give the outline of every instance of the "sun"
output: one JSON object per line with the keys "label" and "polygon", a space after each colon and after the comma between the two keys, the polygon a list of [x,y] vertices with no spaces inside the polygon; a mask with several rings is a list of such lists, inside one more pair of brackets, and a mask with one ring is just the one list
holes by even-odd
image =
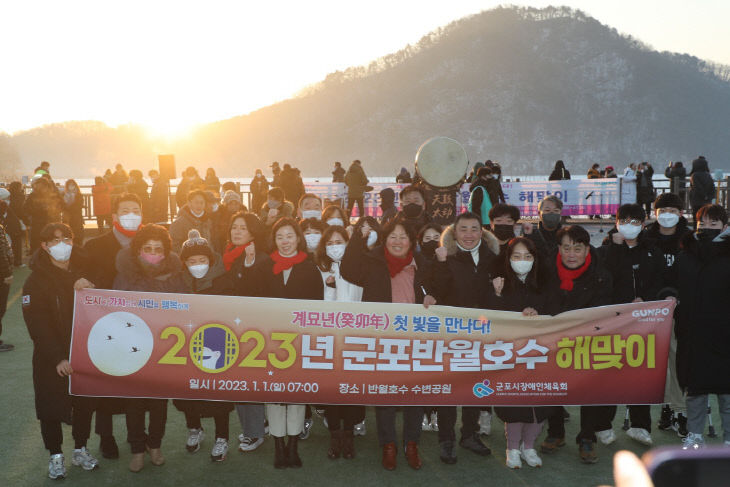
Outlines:
{"label": "sun", "polygon": [[140,123],[149,136],[153,138],[159,138],[167,140],[174,140],[183,139],[189,137],[201,124],[198,122],[181,118],[163,117],[148,120]]}

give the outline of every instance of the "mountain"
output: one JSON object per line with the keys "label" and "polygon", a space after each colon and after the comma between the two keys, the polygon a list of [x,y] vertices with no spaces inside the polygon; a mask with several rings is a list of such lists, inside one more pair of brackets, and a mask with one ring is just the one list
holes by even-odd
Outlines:
{"label": "mountain", "polygon": [[471,161],[490,159],[502,162],[505,174],[548,174],[556,159],[563,159],[574,174],[584,173],[594,161],[622,168],[630,161],[648,160],[661,167],[671,160],[689,161],[701,153],[710,161],[711,169],[730,167],[730,67],[710,63],[691,56],[656,51],[582,13],[565,7],[539,9],[510,7],[494,9],[458,20],[423,37],[420,41],[370,64],[331,74],[296,97],[241,116],[205,125],[189,137],[167,147],[132,126],[114,129],[92,122],[46,126],[0,139],[0,157],[4,154],[3,139],[19,156],[26,171],[43,159],[52,161],[55,176],[76,174],[79,163],[103,169],[121,161],[128,168],[153,166],[155,152],[174,151],[179,169],[192,162],[202,170],[211,165],[223,176],[250,176],[254,169],[275,160],[299,166],[306,177],[328,174],[334,161],[362,160],[368,175],[394,175],[401,166],[412,166],[415,153],[424,140],[439,134],[461,141]]}

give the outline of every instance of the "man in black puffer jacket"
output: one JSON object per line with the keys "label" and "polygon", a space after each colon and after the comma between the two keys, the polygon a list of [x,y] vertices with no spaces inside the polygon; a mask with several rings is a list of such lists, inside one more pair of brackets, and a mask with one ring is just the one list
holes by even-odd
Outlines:
{"label": "man in black puffer jacket", "polygon": [[[605,266],[612,275],[612,304],[657,300],[660,289],[664,287],[665,268],[663,256],[653,241],[641,233],[646,215],[643,208],[637,204],[623,204],[618,210],[616,218],[616,227],[610,231],[599,251],[603,257]],[[629,405],[631,426],[626,432],[629,437],[645,445],[652,445],[650,407],[646,405]]]}
{"label": "man in black puffer jacket", "polygon": [[[676,283],[672,278],[676,258],[680,251],[680,243],[686,235],[691,233],[686,219],[681,213],[683,206],[683,199],[675,193],[662,193],[654,202],[656,221],[646,226],[643,232],[646,238],[652,240],[663,255],[665,263],[664,271],[665,275],[665,289],[661,290],[656,298],[661,299],[669,295],[676,295]],[[676,377],[676,351],[677,347],[676,334],[672,333],[667,375],[666,400],[669,403],[664,405],[658,424],[658,428],[664,430],[675,429],[682,438],[687,435],[687,423],[685,399]]]}
{"label": "man in black puffer jacket", "polygon": [[[584,228],[575,225],[561,228],[557,233],[556,237],[559,243],[558,253],[551,265],[550,274],[553,282],[552,286],[558,287],[559,303],[559,312],[607,305],[611,303],[612,280],[611,275],[604,267],[597,252],[590,244],[590,236]],[[598,434],[605,445],[616,439],[611,437],[611,423],[616,411],[616,406],[581,406],[581,429],[576,439],[579,446],[579,453],[582,463],[596,463],[598,459],[595,453],[595,444]],[[548,418],[548,436],[541,446],[541,452],[551,452],[565,444],[565,431],[562,410],[558,408],[559,413]]]}
{"label": "man in black puffer jacket", "polygon": [[[470,308],[482,308],[488,291],[487,286],[491,286],[491,270],[500,250],[498,240],[490,232],[483,230],[479,216],[469,211],[458,216],[453,224],[444,231],[441,237],[441,247],[436,249],[436,260],[433,265],[432,278],[438,304]],[[456,463],[456,456],[453,451],[455,438],[456,406],[443,406],[438,408],[440,457],[444,463],[451,464]],[[480,407],[462,407],[462,424],[460,445],[480,455],[488,455],[492,451],[479,439],[479,427]]]}
{"label": "man in black puffer jacket", "polygon": [[677,338],[677,366],[680,385],[687,390],[687,424],[688,434],[684,441],[683,448],[694,449],[704,446],[703,434],[709,393],[717,395],[724,436],[725,447],[730,444],[730,349],[730,316],[727,312],[727,299],[730,294],[730,234],[726,209],[719,205],[706,205],[697,212],[697,232],[685,236],[675,265],[678,285]]}

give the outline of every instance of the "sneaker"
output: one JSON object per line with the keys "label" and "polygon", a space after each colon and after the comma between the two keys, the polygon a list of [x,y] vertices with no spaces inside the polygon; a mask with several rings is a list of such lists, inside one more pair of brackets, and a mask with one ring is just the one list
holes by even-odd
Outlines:
{"label": "sneaker", "polygon": [[479,434],[486,435],[491,435],[491,420],[492,416],[489,411],[480,411],[479,424],[480,428],[479,430]]}
{"label": "sneaker", "polygon": [[629,437],[638,442],[648,446],[651,446],[653,443],[650,433],[646,429],[642,428],[632,428],[627,429],[626,433]]}
{"label": "sneaker", "polygon": [[687,424],[687,420],[686,416],[679,412],[676,417],[675,422],[673,426],[677,433],[680,438],[685,438],[688,434]]}
{"label": "sneaker", "polygon": [[437,413],[435,411],[431,413],[430,418],[430,422],[429,424],[431,431],[438,432],[439,430]]}
{"label": "sneaker", "polygon": [[221,438],[217,438],[211,452],[211,460],[215,462],[221,462],[225,460],[227,455],[228,449],[228,443],[227,439]]}
{"label": "sneaker", "polygon": [[519,452],[521,456],[529,466],[534,467],[542,467],[542,462],[541,458],[537,454],[536,449],[524,449],[524,445],[521,445]]}
{"label": "sneaker", "polygon": [[583,463],[590,464],[594,464],[598,462],[598,458],[595,452],[595,445],[593,441],[583,439],[579,445],[579,452],[580,458]]}
{"label": "sneaker", "polygon": [[702,434],[692,433],[688,433],[686,437],[683,440],[682,449],[687,450],[697,450],[705,447],[705,442]]}
{"label": "sneaker", "polygon": [[353,429],[353,434],[356,436],[365,436],[366,434],[366,427],[365,420],[362,421],[362,422],[355,425]]}
{"label": "sneaker", "polygon": [[422,420],[422,431],[431,431],[431,427],[429,421],[428,415],[424,414]]}
{"label": "sneaker", "polygon": [[457,462],[457,458],[454,452],[454,441],[443,441],[439,443],[440,447],[440,459],[443,463],[448,464],[454,464]]}
{"label": "sneaker", "polygon": [[88,471],[93,470],[98,467],[98,460],[89,453],[85,446],[80,449],[74,449],[72,456],[72,465],[77,466],[81,466],[83,469]]}
{"label": "sneaker", "polygon": [[186,448],[190,453],[194,453],[199,451],[201,444],[205,437],[204,432],[202,428],[193,428],[188,430],[189,432],[186,444]]}
{"label": "sneaker", "polygon": [[50,456],[48,471],[49,469],[49,478],[54,479],[63,479],[66,475],[66,471],[64,463],[64,454],[55,454]]}
{"label": "sneaker", "polygon": [[14,345],[5,343],[0,343],[0,352],[11,351],[15,349]]}
{"label": "sneaker", "polygon": [[566,443],[564,438],[547,437],[545,441],[541,445],[540,450],[544,453],[552,453],[556,451],[559,447],[563,447]]}
{"label": "sneaker", "polygon": [[657,426],[660,430],[664,430],[664,431],[672,429],[674,421],[674,414],[672,409],[668,405],[664,405],[662,409],[660,418],[658,422]]}
{"label": "sneaker", "polygon": [[507,449],[506,452],[506,467],[513,469],[519,469],[522,465],[520,451],[517,449]]}
{"label": "sneaker", "polygon": [[615,433],[612,428],[607,430],[599,431],[595,433],[597,438],[603,445],[608,445],[612,443],[617,439]]}
{"label": "sneaker", "polygon": [[485,445],[481,440],[478,434],[474,434],[468,437],[464,437],[460,440],[459,445],[464,448],[468,449],[477,454],[482,456],[486,456],[492,453],[491,452],[490,448]]}
{"label": "sneaker", "polygon": [[310,418],[305,418],[303,427],[303,431],[298,435],[301,440],[305,440],[309,437],[311,429],[313,424],[313,420]]}
{"label": "sneaker", "polygon": [[239,437],[239,445],[238,449],[242,452],[252,451],[256,449],[264,442],[264,438],[255,438],[247,437],[242,434]]}

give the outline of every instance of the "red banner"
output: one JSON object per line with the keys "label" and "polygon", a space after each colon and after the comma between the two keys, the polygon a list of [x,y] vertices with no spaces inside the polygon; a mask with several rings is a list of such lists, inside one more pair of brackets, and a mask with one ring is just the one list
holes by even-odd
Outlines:
{"label": "red banner", "polygon": [[553,317],[524,317],[520,313],[447,307],[376,303],[353,303],[197,295],[167,294],[96,290],[77,291],[71,354],[71,394],[91,396],[174,398],[236,401],[326,404],[419,405],[520,405],[645,404],[662,403],[674,302],[666,301],[626,304],[572,311]]}

